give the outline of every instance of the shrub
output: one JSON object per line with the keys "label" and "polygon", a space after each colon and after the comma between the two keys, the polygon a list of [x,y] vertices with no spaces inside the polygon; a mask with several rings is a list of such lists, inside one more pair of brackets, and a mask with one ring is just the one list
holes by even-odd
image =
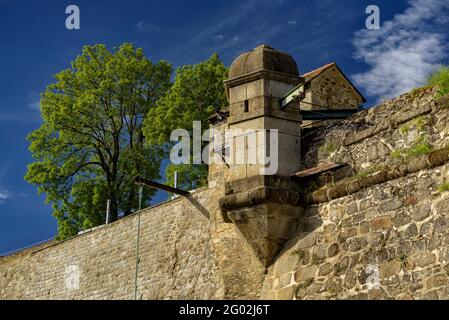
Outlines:
{"label": "shrub", "polygon": [[408,149],[404,156],[407,158],[409,158],[421,155],[429,154],[432,150],[432,145],[426,142],[422,142],[424,143],[417,144]]}
{"label": "shrub", "polygon": [[438,85],[440,88],[439,92],[441,96],[449,93],[449,66],[445,65],[442,65],[441,68],[429,76],[427,83],[430,85]]}
{"label": "shrub", "polygon": [[335,151],[336,149],[334,145],[330,143],[323,144],[325,145],[320,146],[319,151],[323,154],[329,154]]}
{"label": "shrub", "polygon": [[433,146],[427,142],[421,139],[411,147],[407,149],[403,149],[395,150],[390,153],[390,157],[393,159],[397,159],[402,158],[408,159],[414,157],[428,154],[433,150]]}
{"label": "shrub", "polygon": [[437,187],[438,192],[442,193],[443,192],[449,191],[449,182],[445,182],[441,184]]}

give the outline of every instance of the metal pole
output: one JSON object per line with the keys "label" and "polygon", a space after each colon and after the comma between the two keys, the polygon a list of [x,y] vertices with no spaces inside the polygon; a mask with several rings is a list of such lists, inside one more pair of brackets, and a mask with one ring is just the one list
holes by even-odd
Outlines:
{"label": "metal pole", "polygon": [[137,233],[136,254],[136,263],[135,274],[134,295],[134,299],[137,300],[138,288],[137,282],[138,278],[138,274],[140,259],[139,255],[140,239],[141,216],[141,206],[142,198],[143,186],[141,183],[139,186],[139,210],[137,213],[137,220],[138,218],[137,227]]}
{"label": "metal pole", "polygon": [[176,170],[174,173],[174,188],[177,188],[178,186],[178,173]]}
{"label": "metal pole", "polygon": [[[176,170],[174,173],[174,188],[177,188],[178,186],[178,173]],[[173,194],[172,199],[175,199],[176,198],[176,194]]]}
{"label": "metal pole", "polygon": [[139,191],[138,202],[139,200],[138,208],[139,212],[141,210],[142,196],[143,191],[143,187],[141,184],[139,187]]}
{"label": "metal pole", "polygon": [[106,217],[106,223],[104,224],[108,225],[109,224],[110,216],[110,206],[111,202],[109,198],[107,201]]}

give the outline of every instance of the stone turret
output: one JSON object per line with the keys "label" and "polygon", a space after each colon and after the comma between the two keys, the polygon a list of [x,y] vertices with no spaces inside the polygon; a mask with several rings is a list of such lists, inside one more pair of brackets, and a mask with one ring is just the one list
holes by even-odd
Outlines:
{"label": "stone turret", "polygon": [[263,265],[267,267],[280,247],[289,235],[290,227],[299,216],[300,210],[296,184],[290,176],[302,168],[301,155],[301,133],[300,129],[301,115],[295,110],[281,110],[279,100],[302,81],[295,60],[289,55],[262,44],[253,50],[242,54],[232,63],[225,86],[229,102],[229,115],[223,126],[231,132],[232,136],[227,145],[229,154],[228,173],[224,178],[226,195],[219,201],[225,221],[234,223],[240,232],[244,236]]}

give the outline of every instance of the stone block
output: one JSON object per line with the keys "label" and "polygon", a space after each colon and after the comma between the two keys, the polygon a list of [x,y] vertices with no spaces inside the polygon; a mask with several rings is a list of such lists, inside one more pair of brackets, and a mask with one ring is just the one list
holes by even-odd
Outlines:
{"label": "stone block", "polygon": [[384,216],[373,219],[371,222],[371,229],[374,231],[384,229],[388,229],[392,228],[393,224],[392,221],[391,216]]}
{"label": "stone block", "polygon": [[430,289],[440,287],[447,286],[449,282],[448,279],[449,278],[445,275],[438,275],[433,277],[432,277],[429,279],[428,279],[426,284],[428,289]]}
{"label": "stone block", "polygon": [[303,267],[296,271],[294,276],[297,283],[299,283],[306,280],[315,278],[316,270],[317,272],[318,266],[316,265],[310,265],[312,266]]}
{"label": "stone block", "polygon": [[401,264],[400,262],[396,260],[392,260],[381,265],[379,269],[380,269],[380,276],[382,279],[389,278],[395,276],[397,276],[399,272],[401,269]]}
{"label": "stone block", "polygon": [[295,286],[290,286],[278,290],[276,293],[276,299],[279,300],[293,300],[295,294],[296,288]]}

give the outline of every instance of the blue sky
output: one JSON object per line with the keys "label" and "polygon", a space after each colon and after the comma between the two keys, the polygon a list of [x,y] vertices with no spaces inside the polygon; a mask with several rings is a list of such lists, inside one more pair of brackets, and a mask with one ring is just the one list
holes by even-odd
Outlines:
{"label": "blue sky", "polygon": [[[56,232],[56,223],[49,206],[44,204],[44,196],[37,196],[36,187],[28,184],[23,179],[27,166],[32,160],[28,149],[27,134],[40,126],[39,95],[52,80],[52,75],[68,67],[70,62],[80,53],[83,45],[103,43],[112,48],[124,42],[131,42],[144,48],[146,55],[153,60],[165,59],[175,66],[200,62],[216,51],[228,66],[239,53],[264,43],[292,54],[298,63],[301,74],[332,61],[336,62],[368,98],[368,106],[387,98],[392,97],[424,83],[426,76],[440,64],[449,62],[448,40],[449,14],[449,0],[391,0],[385,1],[337,0],[305,1],[289,0],[205,1],[74,0],[70,1],[54,0],[39,1],[31,0],[0,0],[0,149],[2,153],[0,160],[0,254],[12,250],[53,237]],[[382,28],[378,30],[365,30],[365,9],[370,3],[380,7]],[[81,14],[81,30],[67,30],[65,8],[72,3],[80,7]]]}

